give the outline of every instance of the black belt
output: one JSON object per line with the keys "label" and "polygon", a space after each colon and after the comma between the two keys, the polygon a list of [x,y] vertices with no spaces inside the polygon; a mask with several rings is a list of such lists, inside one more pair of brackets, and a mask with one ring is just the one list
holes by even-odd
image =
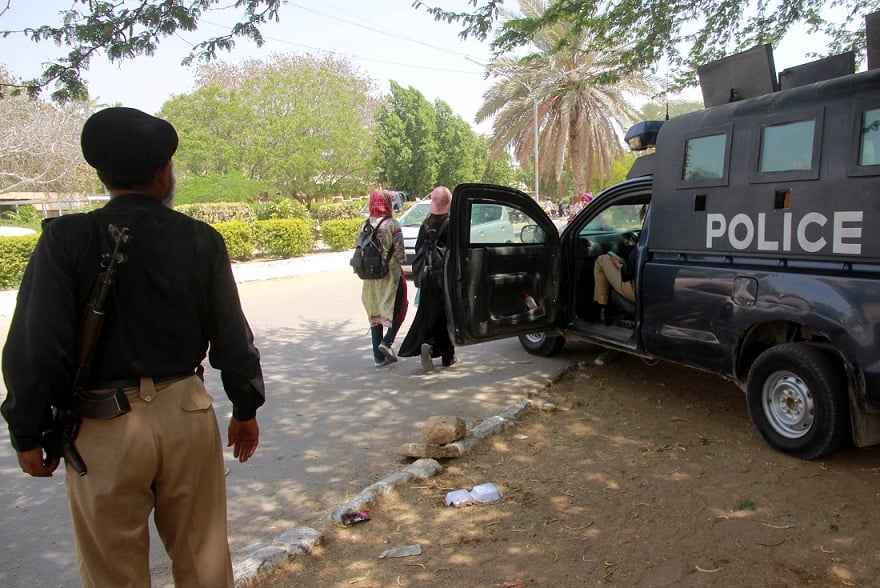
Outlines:
{"label": "black belt", "polygon": [[[74,399],[74,410],[81,418],[107,420],[127,413],[131,410],[129,401],[122,389],[129,388],[136,388],[140,386],[141,378],[124,378],[126,379],[104,380],[96,381],[78,392]],[[193,372],[181,375],[152,377],[152,382],[156,385],[184,379],[196,374]]]}
{"label": "black belt", "polygon": [[[124,379],[102,380],[91,382],[83,388],[91,390],[99,390],[125,388],[132,388],[140,386],[140,378],[122,378]],[[154,384],[166,383],[172,381],[186,378],[195,375],[195,371],[181,375],[163,376],[151,377]]]}

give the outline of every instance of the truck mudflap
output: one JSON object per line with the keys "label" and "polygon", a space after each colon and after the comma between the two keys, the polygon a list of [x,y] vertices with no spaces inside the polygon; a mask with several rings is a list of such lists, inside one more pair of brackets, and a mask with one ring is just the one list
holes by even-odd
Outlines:
{"label": "truck mudflap", "polygon": [[859,406],[857,402],[851,402],[852,431],[853,444],[858,447],[865,447],[880,444],[880,414],[867,412]]}
{"label": "truck mudflap", "polygon": [[859,373],[849,368],[851,419],[853,444],[858,447],[865,447],[880,444],[880,408],[866,397],[865,391],[869,389],[880,390],[880,362],[876,362],[866,368],[863,373]]}

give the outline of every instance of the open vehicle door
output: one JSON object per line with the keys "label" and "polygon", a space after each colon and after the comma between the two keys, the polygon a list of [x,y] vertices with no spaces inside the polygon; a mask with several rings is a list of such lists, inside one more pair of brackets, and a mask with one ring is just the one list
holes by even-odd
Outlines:
{"label": "open vehicle door", "polygon": [[483,184],[460,184],[454,191],[451,208],[450,230],[445,269],[445,303],[449,330],[455,345],[464,345],[555,329],[560,274],[559,235],[557,228],[536,202],[529,196],[512,188]]}

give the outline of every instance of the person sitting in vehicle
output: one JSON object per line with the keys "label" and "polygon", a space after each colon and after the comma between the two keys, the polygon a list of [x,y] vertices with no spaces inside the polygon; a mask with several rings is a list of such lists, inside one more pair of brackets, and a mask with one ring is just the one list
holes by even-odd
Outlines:
{"label": "person sitting in vehicle", "polygon": [[594,266],[594,300],[599,306],[599,320],[606,325],[612,325],[612,314],[608,305],[608,301],[611,288],[628,300],[634,302],[636,289],[635,275],[637,247],[633,246],[625,260],[611,250],[606,254],[599,255],[596,259]]}

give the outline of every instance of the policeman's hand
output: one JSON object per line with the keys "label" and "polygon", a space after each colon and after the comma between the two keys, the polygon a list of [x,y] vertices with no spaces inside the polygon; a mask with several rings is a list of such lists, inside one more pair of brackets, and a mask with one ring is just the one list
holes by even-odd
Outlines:
{"label": "policeman's hand", "polygon": [[259,427],[256,418],[246,421],[240,421],[232,416],[228,430],[228,442],[227,447],[233,447],[233,455],[241,462],[245,462],[254,455],[259,441]]}
{"label": "policeman's hand", "polygon": [[611,261],[615,268],[620,269],[621,269],[622,265],[622,263],[619,259],[612,256],[610,256]]}
{"label": "policeman's hand", "polygon": [[51,477],[58,466],[60,462],[60,458],[54,460],[48,464],[44,465],[43,458],[43,451],[40,447],[27,451],[17,453],[19,464],[22,470],[26,473],[34,477]]}

